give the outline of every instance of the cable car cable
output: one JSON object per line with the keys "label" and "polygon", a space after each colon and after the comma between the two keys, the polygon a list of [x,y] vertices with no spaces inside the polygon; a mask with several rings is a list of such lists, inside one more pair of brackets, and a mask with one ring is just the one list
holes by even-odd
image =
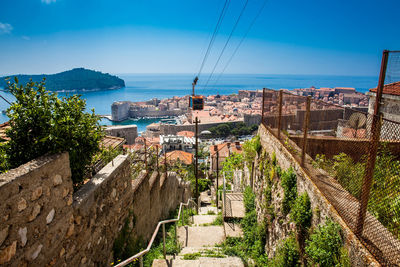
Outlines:
{"label": "cable car cable", "polygon": [[249,0],[246,0],[246,1],[241,11],[239,16],[236,21],[234,26],[219,56],[214,66],[212,71],[209,76],[207,81],[203,89],[205,89],[207,86],[218,64],[233,34],[246,8]]}
{"label": "cable car cable", "polygon": [[210,41],[207,49],[200,67],[197,77],[199,77],[204,67],[205,63],[206,62],[210,52],[215,40],[216,36],[217,35],[221,25],[226,13],[227,8],[228,9],[230,2],[230,0],[225,0],[225,2],[222,10],[221,11],[221,12],[214,30],[212,37]]}
{"label": "cable car cable", "polygon": [[240,47],[250,31],[252,27],[258,18],[260,16],[268,1],[269,0],[265,0],[258,12],[247,29],[244,35],[234,51],[229,59],[226,64],[222,71],[219,75],[212,87],[215,87],[218,82],[225,71]]}

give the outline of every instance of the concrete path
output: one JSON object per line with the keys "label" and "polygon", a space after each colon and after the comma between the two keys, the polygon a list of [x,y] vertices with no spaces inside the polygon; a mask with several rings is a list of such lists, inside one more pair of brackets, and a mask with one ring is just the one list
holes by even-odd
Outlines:
{"label": "concrete path", "polygon": [[[158,259],[154,260],[152,266],[155,267],[235,267],[245,267],[240,258],[223,255],[221,248],[215,246],[225,241],[225,234],[227,226],[213,226],[209,225],[218,217],[218,211],[216,207],[212,207],[211,202],[211,198],[209,198],[208,194],[202,193],[200,198],[202,201],[203,206],[199,209],[199,215],[193,216],[193,224],[189,226],[178,227],[178,240],[183,247],[180,253],[175,256],[168,256],[167,260],[163,259]],[[235,230],[228,232],[237,236],[240,236],[241,231],[237,225],[234,226]],[[185,255],[194,258],[190,260],[184,259]],[[216,214],[212,216],[210,213]],[[203,225],[207,223],[207,227]]]}

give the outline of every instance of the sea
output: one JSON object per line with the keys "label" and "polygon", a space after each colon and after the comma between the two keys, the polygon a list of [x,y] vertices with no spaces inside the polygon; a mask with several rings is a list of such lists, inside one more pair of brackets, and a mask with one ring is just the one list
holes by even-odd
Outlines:
{"label": "sea", "polygon": [[[257,74],[226,74],[216,84],[212,80],[206,87],[204,81],[208,80],[208,74],[204,74],[199,77],[199,82],[196,88],[196,94],[202,95],[229,94],[236,93],[240,90],[250,90],[266,88],[275,89],[288,89],[316,87],[354,87],[357,91],[365,93],[371,88],[376,87],[378,80],[378,76],[343,76],[321,75],[279,75]],[[102,115],[111,115],[111,106],[114,101],[143,101],[155,98],[161,99],[191,94],[191,85],[194,75],[190,74],[115,74],[119,77],[125,80],[126,87],[113,90],[83,91],[77,92],[58,92],[59,96],[65,96],[73,94],[79,94],[87,101],[87,109],[90,110],[94,108],[96,113]],[[137,120],[128,120],[120,122],[113,122],[105,118],[101,120],[101,125],[125,125],[134,124],[138,126],[138,132],[145,131],[146,126],[154,122],[160,121],[160,118],[145,118]],[[0,95],[10,101],[14,101],[13,97],[10,93],[2,91]],[[8,109],[8,103],[0,98],[0,111]],[[0,123],[8,121],[8,117],[4,114],[0,112]]]}

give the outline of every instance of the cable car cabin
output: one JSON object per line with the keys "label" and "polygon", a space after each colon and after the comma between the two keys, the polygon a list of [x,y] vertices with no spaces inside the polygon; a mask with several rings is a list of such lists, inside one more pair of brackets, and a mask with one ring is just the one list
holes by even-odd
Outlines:
{"label": "cable car cabin", "polygon": [[191,96],[190,99],[190,107],[192,107],[192,110],[203,110],[204,108],[204,100],[203,96]]}

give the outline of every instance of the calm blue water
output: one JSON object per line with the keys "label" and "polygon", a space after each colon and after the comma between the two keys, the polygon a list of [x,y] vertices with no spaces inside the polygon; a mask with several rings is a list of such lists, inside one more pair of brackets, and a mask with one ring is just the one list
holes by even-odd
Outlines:
{"label": "calm blue water", "polygon": [[[376,87],[377,83],[378,77],[356,76],[339,76],[317,75],[273,75],[257,74],[253,75],[237,74],[226,74],[215,87],[212,81],[209,86],[204,89],[202,82],[209,76],[204,74],[200,79],[196,89],[196,93],[201,95],[237,93],[238,90],[245,89],[259,89],[263,88],[280,89],[284,88],[288,89],[303,88],[313,86],[318,87],[354,87],[361,92],[365,92],[371,88]],[[90,109],[94,108],[97,114],[111,114],[111,104],[115,101],[125,100],[134,101],[144,101],[156,97],[160,99],[175,96],[183,96],[191,93],[191,83],[193,79],[193,75],[189,74],[122,74],[118,76],[125,80],[126,87],[122,89],[87,92],[80,93],[87,101],[87,107]],[[156,119],[147,119],[136,121],[127,121],[117,124],[134,124],[138,125],[138,131],[140,132],[145,130],[146,125],[160,120]],[[0,98],[0,110],[5,110],[9,105]],[[14,99],[9,93],[1,92],[1,95],[10,100]],[[6,115],[0,114],[0,123],[4,122],[8,120]],[[104,119],[101,121],[105,125],[116,124]],[[66,93],[60,93],[60,95],[65,97]]]}

